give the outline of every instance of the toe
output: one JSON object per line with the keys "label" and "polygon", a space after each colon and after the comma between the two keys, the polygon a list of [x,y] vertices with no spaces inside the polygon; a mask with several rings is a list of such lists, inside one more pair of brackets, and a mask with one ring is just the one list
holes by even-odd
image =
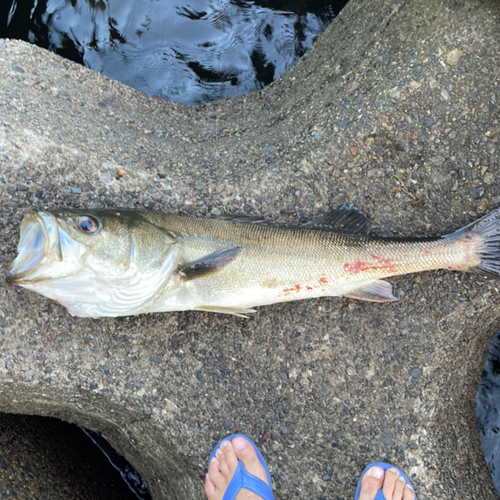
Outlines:
{"label": "toe", "polygon": [[210,478],[209,473],[208,475],[207,473],[204,487],[205,495],[207,496],[208,500],[212,500],[216,498],[216,496],[217,490],[215,485]]}
{"label": "toe", "polygon": [[415,494],[413,488],[409,485],[407,484],[404,492],[403,499],[404,500],[415,500]]}
{"label": "toe", "polygon": [[406,483],[403,477],[402,478],[401,474],[396,482],[393,495],[393,500],[403,500],[404,491],[405,489]]}
{"label": "toe", "polygon": [[237,437],[232,440],[232,444],[238,459],[242,461],[245,468],[249,473],[263,480],[266,484],[268,483],[266,471],[261,464],[257,455],[251,443],[246,439],[242,437]]}
{"label": "toe", "polygon": [[221,443],[220,448],[222,451],[226,462],[228,466],[232,475],[236,471],[238,464],[238,459],[235,451],[231,442],[226,440]]}
{"label": "toe", "polygon": [[394,496],[395,487],[399,477],[399,472],[396,468],[392,467],[386,471],[385,476],[384,484],[382,490],[385,498],[389,500],[393,500]]}
{"label": "toe", "polygon": [[226,481],[220,470],[220,464],[217,458],[215,456],[211,461],[208,468],[208,477],[215,486],[219,488],[224,487]]}
{"label": "toe", "polygon": [[226,479],[232,476],[232,474],[228,465],[225,459],[224,455],[222,455],[222,458],[218,458],[219,464],[219,468],[221,473]]}
{"label": "toe", "polygon": [[224,453],[221,448],[222,447],[218,447],[215,453],[215,457],[216,457],[219,463],[219,468],[221,472],[226,478],[232,474],[230,469],[226,461],[226,459]]}
{"label": "toe", "polygon": [[381,467],[375,466],[369,469],[364,475],[362,479],[359,500],[372,500],[376,497],[377,493],[382,487],[384,480],[384,471]]}

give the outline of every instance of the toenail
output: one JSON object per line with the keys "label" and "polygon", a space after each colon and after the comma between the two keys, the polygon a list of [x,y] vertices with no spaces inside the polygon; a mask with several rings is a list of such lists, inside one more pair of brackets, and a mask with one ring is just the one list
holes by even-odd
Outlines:
{"label": "toenail", "polygon": [[246,446],[246,440],[242,438],[238,439],[237,438],[234,442],[234,445],[235,449],[242,451]]}
{"label": "toenail", "polygon": [[388,469],[388,472],[395,473],[395,474],[399,474],[399,473],[398,469],[397,469],[393,467],[392,467]]}
{"label": "toenail", "polygon": [[212,460],[211,458],[210,464],[211,464],[217,461],[217,458],[216,457],[212,457]]}
{"label": "toenail", "polygon": [[376,478],[376,479],[380,479],[383,475],[383,471],[382,469],[377,467],[373,467],[370,471],[370,476]]}
{"label": "toenail", "polygon": [[220,447],[224,449],[228,447],[229,446],[229,442],[226,440],[225,440],[221,442]]}
{"label": "toenail", "polygon": [[401,475],[398,479],[399,481],[404,482],[405,482],[405,480]]}
{"label": "toenail", "polygon": [[223,457],[223,452],[219,449],[217,449],[215,454],[218,459],[219,457],[219,459]]}

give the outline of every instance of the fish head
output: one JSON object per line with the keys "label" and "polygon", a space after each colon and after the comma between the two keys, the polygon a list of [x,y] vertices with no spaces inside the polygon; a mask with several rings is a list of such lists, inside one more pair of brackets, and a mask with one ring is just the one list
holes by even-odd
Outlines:
{"label": "fish head", "polygon": [[7,278],[8,282],[37,292],[61,303],[74,315],[96,317],[135,314],[151,300],[173,271],[176,261],[175,236],[143,219],[139,212],[123,210],[83,210],[64,209],[48,212],[33,212],[26,214],[22,221],[18,249],[18,255],[11,265]]}

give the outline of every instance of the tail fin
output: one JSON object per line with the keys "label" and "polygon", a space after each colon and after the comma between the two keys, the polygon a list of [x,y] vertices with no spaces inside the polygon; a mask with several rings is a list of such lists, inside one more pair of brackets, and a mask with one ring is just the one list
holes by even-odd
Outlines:
{"label": "tail fin", "polygon": [[480,261],[478,265],[467,270],[469,272],[490,277],[496,279],[500,279],[500,208],[497,208],[478,220],[449,235],[444,236],[444,238],[457,238],[466,236],[468,233],[472,233],[480,237],[481,241],[480,252]]}

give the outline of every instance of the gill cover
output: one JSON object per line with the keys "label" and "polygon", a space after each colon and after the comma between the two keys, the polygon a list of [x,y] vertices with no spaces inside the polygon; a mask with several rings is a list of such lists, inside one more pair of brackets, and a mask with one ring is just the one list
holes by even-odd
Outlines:
{"label": "gill cover", "polygon": [[174,270],[177,261],[176,240],[175,235],[153,225],[134,214],[130,218],[128,212],[103,210],[97,211],[60,210],[27,214],[23,220],[17,258],[12,265],[8,278],[10,282],[35,291],[62,304],[74,315],[95,317],[137,314],[147,307]]}

